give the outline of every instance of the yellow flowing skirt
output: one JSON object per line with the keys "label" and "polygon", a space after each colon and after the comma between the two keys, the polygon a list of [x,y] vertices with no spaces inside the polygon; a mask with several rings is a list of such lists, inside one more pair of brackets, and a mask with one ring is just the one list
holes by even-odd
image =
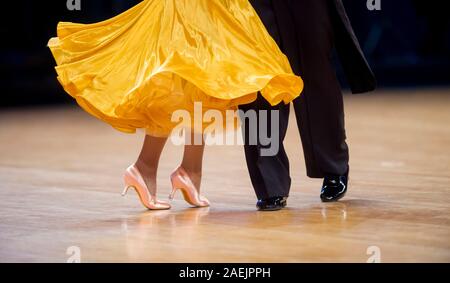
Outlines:
{"label": "yellow flowing skirt", "polygon": [[287,59],[269,34],[248,0],[144,0],[124,13],[102,22],[91,24],[60,22],[57,29],[57,37],[50,39],[48,44],[57,63],[56,69],[59,82],[84,110],[123,132],[133,133],[138,129],[144,129],[150,134],[156,136],[168,136],[177,123],[172,121],[172,114],[178,110],[193,112],[195,102],[201,102],[203,113],[211,109],[222,111],[237,109],[237,105],[250,103],[256,99],[258,91],[271,104],[288,103],[300,95],[304,85],[300,77],[294,75]]}

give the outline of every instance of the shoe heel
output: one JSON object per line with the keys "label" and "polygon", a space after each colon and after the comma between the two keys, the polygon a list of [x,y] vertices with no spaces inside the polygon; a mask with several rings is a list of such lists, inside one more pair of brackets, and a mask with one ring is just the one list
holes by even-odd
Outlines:
{"label": "shoe heel", "polygon": [[128,184],[124,189],[122,193],[121,194],[124,198],[127,194],[130,188],[132,188],[132,186],[128,186]]}
{"label": "shoe heel", "polygon": [[173,188],[171,193],[169,195],[169,200],[172,201],[174,200],[175,196],[176,193],[178,189],[174,188]]}

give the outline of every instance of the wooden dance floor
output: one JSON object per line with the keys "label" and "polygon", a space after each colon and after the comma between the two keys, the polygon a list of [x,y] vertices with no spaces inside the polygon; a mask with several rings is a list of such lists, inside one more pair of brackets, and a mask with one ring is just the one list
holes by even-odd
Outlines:
{"label": "wooden dance floor", "polygon": [[[123,135],[72,106],[0,110],[0,262],[67,262],[73,247],[79,248],[81,262],[361,262],[378,257],[383,262],[450,262],[450,97],[448,89],[384,91],[369,95],[346,96],[347,133],[351,151],[351,181],[348,196],[339,203],[323,204],[318,197],[321,181],[306,178],[299,136],[292,118],[287,140],[293,178],[293,187],[288,210],[270,213],[255,211],[255,198],[246,169],[242,148],[238,146],[207,147],[205,163],[203,190],[212,203],[212,208],[192,209],[178,197],[172,210],[152,212],[143,209],[134,193],[122,199],[122,171],[137,157],[143,135]],[[182,148],[169,145],[163,153],[158,181],[160,198],[166,199],[170,189],[168,176],[180,160]]]}

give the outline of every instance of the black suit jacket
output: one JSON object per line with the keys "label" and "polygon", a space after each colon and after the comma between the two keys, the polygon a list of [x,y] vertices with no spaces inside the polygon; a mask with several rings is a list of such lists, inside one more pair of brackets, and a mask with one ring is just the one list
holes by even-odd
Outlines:
{"label": "black suit jacket", "polygon": [[[344,6],[341,0],[326,0],[331,2],[330,9],[330,17],[331,15],[334,31],[334,44],[348,82],[353,93],[362,93],[374,90],[376,87],[376,79],[361,49],[360,45],[354,32]],[[274,0],[272,3],[275,14],[284,51],[289,58],[294,69],[298,69],[297,63],[299,65],[297,45],[292,35],[296,28],[292,17],[295,16],[295,0]]]}

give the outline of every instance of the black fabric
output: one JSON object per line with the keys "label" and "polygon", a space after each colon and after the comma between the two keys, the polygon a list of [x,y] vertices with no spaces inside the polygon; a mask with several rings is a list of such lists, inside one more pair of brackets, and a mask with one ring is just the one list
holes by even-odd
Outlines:
{"label": "black fabric", "polygon": [[[243,126],[245,147],[244,147],[247,164],[252,184],[259,199],[266,199],[279,196],[283,197],[289,195],[291,185],[291,181],[289,169],[289,161],[283,143],[285,137],[287,132],[288,122],[289,118],[290,106],[281,104],[273,108],[260,94],[257,100],[251,104],[243,105],[239,108],[245,112],[249,110],[257,110],[257,118],[260,123],[260,119],[261,111],[267,111],[268,122],[272,118],[270,114],[272,110],[278,110],[279,116],[279,133],[278,138],[279,150],[275,156],[262,156],[261,150],[269,146],[263,146],[260,140],[259,128],[255,131],[257,144],[250,144],[252,131],[250,129],[251,125],[246,121],[243,121]],[[265,125],[269,136],[271,136],[270,125]]]}
{"label": "black fabric", "polygon": [[[310,40],[309,36],[299,38],[294,35],[300,30],[310,34],[312,39],[316,36],[311,33],[320,32],[314,25],[316,24],[321,25],[322,21],[331,22],[331,28],[334,35],[333,44],[336,50],[350,86],[353,93],[362,93],[371,91],[376,88],[376,79],[361,49],[346,12],[342,0],[251,0],[252,5],[259,11],[263,12],[260,16],[264,17],[268,12],[264,10],[267,5],[271,5],[276,19],[277,28],[280,34],[281,39],[280,43],[285,53],[289,58],[292,66],[295,72],[299,72],[301,62],[299,57],[298,40]],[[318,6],[327,7],[328,15],[324,15],[323,9],[310,9]],[[270,32],[275,28],[267,26]],[[322,15],[322,18],[314,18],[319,16]]]}
{"label": "black fabric", "polygon": [[[293,102],[303,147],[308,177],[322,178],[328,175],[344,175],[348,168],[349,153],[346,141],[343,97],[331,59],[333,48],[336,47],[350,84],[355,93],[373,90],[376,84],[374,76],[363,55],[340,0],[252,0],[251,2],[269,32],[287,56],[295,73],[303,77],[305,86],[302,96]],[[245,153],[252,183],[259,199],[289,195],[291,181],[289,173],[289,161],[283,145],[289,119],[289,106],[283,104],[272,108],[260,95],[254,103],[242,106],[241,110],[280,110],[280,149],[277,155],[270,157],[260,155],[261,144],[251,145],[246,137]],[[248,137],[249,129],[243,128]]]}

